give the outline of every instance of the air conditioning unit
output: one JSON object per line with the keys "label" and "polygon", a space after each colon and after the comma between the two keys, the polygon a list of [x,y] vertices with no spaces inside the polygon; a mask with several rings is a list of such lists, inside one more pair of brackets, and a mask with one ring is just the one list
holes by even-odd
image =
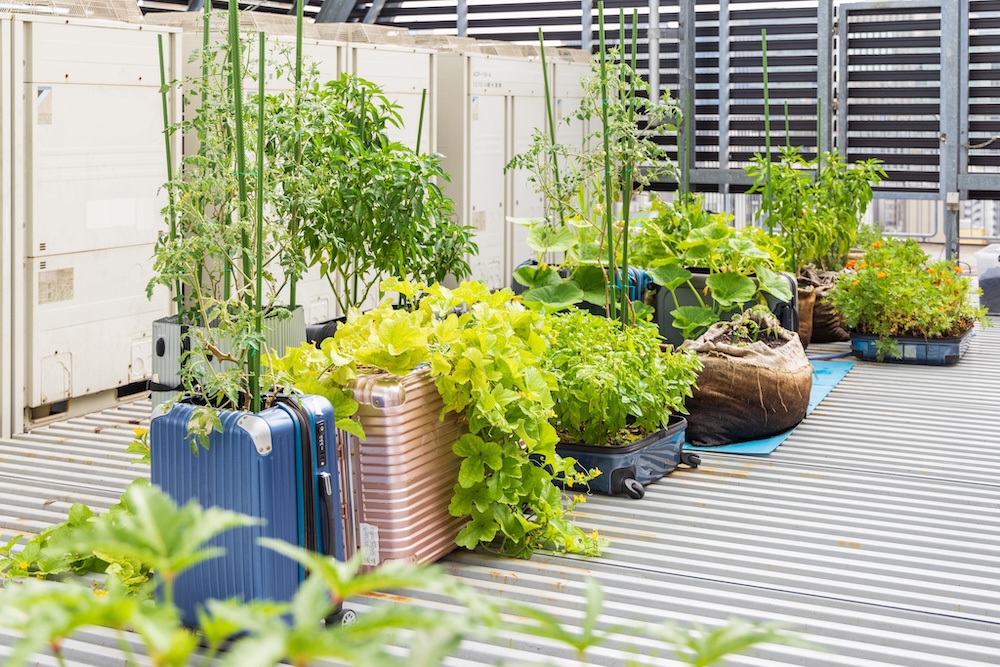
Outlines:
{"label": "air conditioning unit", "polygon": [[3,224],[3,351],[0,359],[1,435],[18,432],[50,414],[76,414],[111,405],[130,388],[141,389],[151,370],[150,334],[152,321],[172,312],[167,294],[159,292],[146,299],[155,241],[166,226],[160,211],[167,201],[160,189],[166,178],[160,87],[158,38],[163,37],[167,79],[180,76],[177,30],[105,20],[18,14],[0,15],[0,131],[4,179],[0,202]]}

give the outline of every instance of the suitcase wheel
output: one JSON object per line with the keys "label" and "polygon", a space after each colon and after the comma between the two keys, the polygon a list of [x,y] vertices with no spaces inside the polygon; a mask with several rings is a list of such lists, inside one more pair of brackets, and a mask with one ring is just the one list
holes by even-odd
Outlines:
{"label": "suitcase wheel", "polygon": [[644,487],[633,478],[628,478],[623,481],[622,487],[624,494],[633,499],[643,499],[645,492]]}
{"label": "suitcase wheel", "polygon": [[326,623],[328,627],[339,625],[352,625],[357,619],[357,615],[353,610],[343,609],[327,618]]}
{"label": "suitcase wheel", "polygon": [[696,468],[700,465],[701,461],[700,455],[696,452],[686,451],[682,451],[681,456],[681,462],[686,465],[692,468]]}

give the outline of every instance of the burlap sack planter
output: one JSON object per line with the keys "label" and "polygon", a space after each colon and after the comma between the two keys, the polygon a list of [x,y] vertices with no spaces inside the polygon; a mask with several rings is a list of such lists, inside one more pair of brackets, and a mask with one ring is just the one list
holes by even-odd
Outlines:
{"label": "burlap sack planter", "polygon": [[698,386],[687,405],[689,411],[687,437],[692,445],[710,447],[764,438],[779,434],[797,425],[805,417],[812,384],[812,368],[796,333],[782,329],[773,317],[747,314],[762,326],[774,330],[766,336],[777,346],[773,347],[762,340],[744,344],[725,342],[732,335],[733,323],[716,323],[699,339],[685,342],[683,347],[696,351],[704,367],[698,378]]}
{"label": "burlap sack planter", "polygon": [[800,342],[805,350],[812,340],[813,320],[813,314],[816,297],[815,288],[810,285],[805,287],[800,286],[797,291],[798,295],[799,320],[798,331]]}
{"label": "burlap sack planter", "polygon": [[811,267],[804,269],[799,277],[799,285],[803,287],[811,285],[815,288],[815,301],[813,306],[812,319],[811,343],[821,343],[842,342],[850,340],[850,334],[841,316],[826,299],[826,295],[834,287],[839,273],[815,269]]}

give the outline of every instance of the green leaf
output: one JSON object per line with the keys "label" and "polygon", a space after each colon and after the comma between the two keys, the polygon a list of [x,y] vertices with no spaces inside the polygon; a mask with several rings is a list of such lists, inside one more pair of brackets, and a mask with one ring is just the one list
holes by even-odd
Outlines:
{"label": "green leaf", "polygon": [[688,270],[679,264],[670,264],[652,268],[649,272],[655,283],[671,291],[676,289],[690,280],[693,274]]}
{"label": "green leaf", "polygon": [[733,272],[713,273],[706,280],[706,285],[711,289],[712,297],[722,308],[728,308],[739,306],[751,300],[758,289],[751,278]]}
{"label": "green leaf", "polygon": [[471,550],[476,548],[481,543],[490,543],[495,537],[499,529],[499,524],[491,517],[485,514],[475,513],[473,519],[465,525],[456,538],[456,543],[461,546]]}
{"label": "green leaf", "polygon": [[528,290],[523,295],[523,301],[538,303],[550,309],[559,310],[567,308],[581,302],[584,296],[583,290],[575,282],[567,281],[560,284]]}
{"label": "green leaf", "polygon": [[514,271],[513,276],[518,283],[529,288],[538,288],[553,285],[557,285],[561,283],[562,279],[554,268],[548,265],[535,266],[529,265],[525,265],[520,267]]}
{"label": "green leaf", "polygon": [[685,337],[689,337],[688,333],[700,328],[706,328],[718,321],[718,317],[714,311],[708,308],[704,308],[695,306],[683,306],[672,311],[670,314],[673,318],[673,326],[686,333]]}
{"label": "green leaf", "polygon": [[783,301],[787,302],[792,300],[792,291],[788,280],[782,275],[763,266],[758,266],[755,271],[759,284],[760,290],[768,293]]}
{"label": "green leaf", "polygon": [[529,231],[526,241],[529,247],[539,253],[562,252],[569,250],[576,243],[576,237],[572,230],[566,227],[558,228],[547,225],[539,225],[534,227]]}
{"label": "green leaf", "polygon": [[581,301],[601,306],[606,303],[608,294],[604,272],[599,266],[583,265],[575,268],[571,277],[572,281],[579,287],[583,295]]}

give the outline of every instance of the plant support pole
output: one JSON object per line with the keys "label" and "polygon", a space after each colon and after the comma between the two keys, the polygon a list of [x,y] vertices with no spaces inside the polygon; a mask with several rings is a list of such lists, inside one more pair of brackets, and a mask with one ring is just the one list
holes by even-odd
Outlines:
{"label": "plant support pole", "polygon": [[543,76],[543,81],[551,150],[551,157],[553,165],[554,185],[556,197],[556,206],[560,227],[565,227],[560,175],[559,171],[556,132],[552,102],[552,92],[550,88],[549,76],[545,52],[543,28],[539,27],[538,32],[540,54]]}
{"label": "plant support pole", "polygon": [[421,101],[417,134],[415,151],[419,156],[422,140],[422,133],[425,115],[425,111],[427,94],[427,89],[423,87],[421,95]]}
{"label": "plant support pole", "polygon": [[615,269],[614,232],[612,209],[613,202],[612,195],[610,145],[609,129],[607,81],[607,56],[605,38],[604,5],[603,1],[598,4],[599,26],[600,80],[602,128],[604,155],[604,172],[603,176],[605,201],[604,212],[605,219],[606,239],[608,247],[608,289],[610,290],[607,301],[609,319],[614,319],[616,315],[616,302],[613,292],[613,283],[617,278]]}
{"label": "plant support pole", "polygon": [[[301,118],[301,90],[303,55],[303,37],[304,5],[306,0],[299,0],[296,4],[296,33],[295,56],[295,126],[296,130],[295,153],[296,170],[301,169],[302,157]],[[297,303],[297,277],[293,274],[290,279],[289,288],[289,307],[294,310]],[[291,239],[296,239],[298,235],[298,205],[293,205],[290,223]]]}
{"label": "plant support pole", "polygon": [[[629,232],[630,208],[633,190],[633,165],[630,159],[627,159],[624,166],[623,183],[623,230],[622,253],[622,290],[621,309],[623,326],[631,325],[631,309],[629,305],[630,296],[631,278],[628,258],[629,248]],[[637,51],[637,32],[638,14],[637,10],[633,9],[631,32],[631,43],[628,76],[629,94],[627,100],[627,111],[626,116],[630,129],[630,133],[626,140],[632,146],[635,142],[635,82]],[[626,154],[631,155],[632,151],[628,150]]]}
{"label": "plant support pole", "polygon": [[771,218],[771,147],[769,105],[769,92],[768,79],[766,29],[762,29],[761,33],[762,45],[763,100],[766,168],[765,186],[763,207],[765,211],[768,230],[773,233],[773,222]]}
{"label": "plant support pole", "polygon": [[[163,38],[162,34],[158,34],[159,67],[161,88],[160,86],[164,132],[166,164],[168,205],[168,213],[170,228],[170,239],[175,241],[177,234],[176,213],[175,208],[173,184],[173,163],[170,135],[170,126],[168,98],[169,87],[166,78]],[[177,279],[174,288],[175,292],[174,299],[178,308],[178,315],[180,315],[182,300],[182,290],[181,281]]]}
{"label": "plant support pole", "polygon": [[[262,304],[264,258],[263,244],[264,186],[264,161],[265,67],[265,32],[259,32],[259,60],[260,74],[258,84],[258,104],[257,141],[255,238],[256,242],[254,311],[255,317],[255,332],[258,341],[262,339]],[[261,364],[261,348],[250,349],[250,378],[251,410],[256,413],[261,410],[261,386],[260,382]],[[291,288],[294,290],[294,281]]]}
{"label": "plant support pole", "polygon": [[817,162],[816,179],[817,183],[821,177],[823,161],[822,152],[822,97],[818,97],[817,102],[817,151],[816,158]]}

